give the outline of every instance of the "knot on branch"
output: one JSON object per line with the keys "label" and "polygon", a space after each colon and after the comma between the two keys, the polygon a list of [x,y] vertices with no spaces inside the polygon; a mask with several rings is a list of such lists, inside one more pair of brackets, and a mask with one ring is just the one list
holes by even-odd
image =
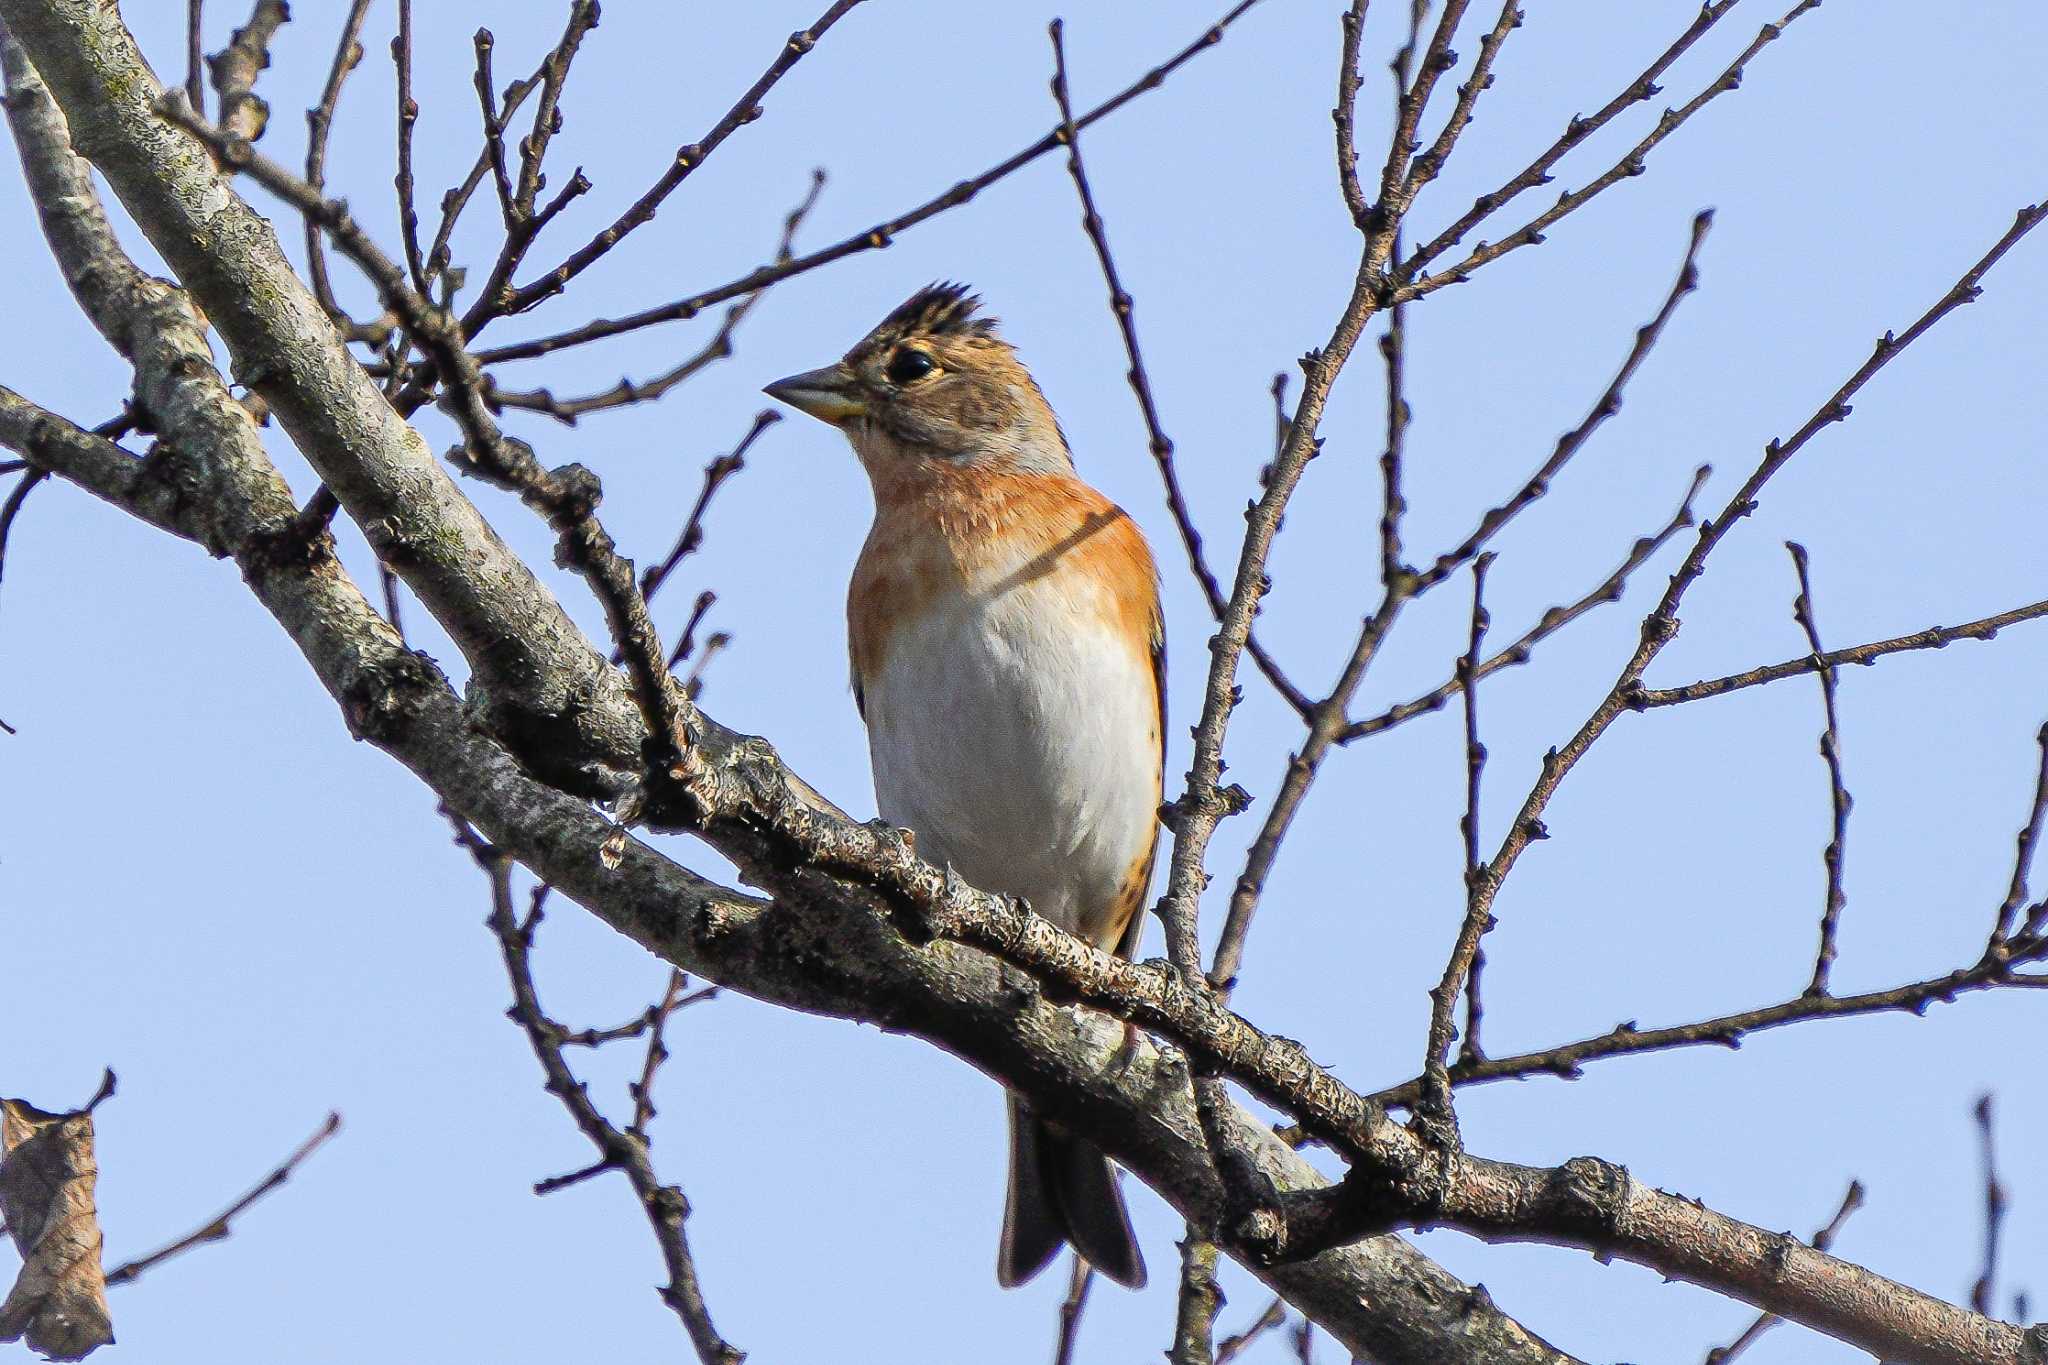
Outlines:
{"label": "knot on branch", "polygon": [[1555,1225],[1585,1241],[1603,1261],[1608,1257],[1605,1248],[1618,1239],[1631,1178],[1623,1167],[1591,1157],[1575,1157],[1547,1173],[1541,1196]]}
{"label": "knot on branch", "polygon": [[392,662],[364,667],[350,678],[339,699],[351,737],[385,746],[399,741],[427,706],[433,693],[447,688],[446,680],[430,657],[417,651],[407,651],[393,656]]}
{"label": "knot on branch", "polygon": [[333,558],[335,544],[327,521],[319,518],[294,518],[252,532],[246,537],[240,562],[245,581],[254,586],[272,574],[283,571],[308,569]]}

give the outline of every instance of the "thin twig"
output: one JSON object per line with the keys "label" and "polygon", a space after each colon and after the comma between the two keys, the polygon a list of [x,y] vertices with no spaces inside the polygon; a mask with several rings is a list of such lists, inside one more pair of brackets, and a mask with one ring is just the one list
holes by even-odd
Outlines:
{"label": "thin twig", "polygon": [[[1770,1312],[1761,1314],[1736,1338],[1727,1345],[1711,1350],[1705,1358],[1705,1365],[1726,1365],[1744,1352],[1782,1319]],[[1864,1189],[1860,1181],[1852,1180],[1836,1213],[1826,1225],[1815,1233],[1809,1244],[1818,1250],[1828,1251],[1847,1220],[1864,1202]]]}
{"label": "thin twig", "polygon": [[1931,626],[1909,634],[1815,655],[1809,654],[1783,662],[1684,685],[1665,688],[1637,688],[1627,700],[1633,709],[1640,710],[1694,702],[1844,664],[1869,665],[1885,655],[1925,649],[1939,649],[1961,640],[1989,640],[2007,626],[2048,617],[2048,598],[2003,612],[1954,626]]}
{"label": "thin twig", "polygon": [[[567,1032],[541,1008],[532,971],[531,952],[546,888],[537,886],[524,919],[514,912],[511,859],[458,823],[458,837],[491,881],[490,927],[498,940],[514,996],[510,1017],[522,1028],[545,1077],[547,1091],[556,1097],[600,1156],[591,1167],[540,1184],[552,1191],[612,1169],[624,1173],[653,1231],[670,1278],[661,1296],[684,1326],[702,1365],[738,1365],[744,1355],[717,1333],[706,1305],[684,1227],[691,1208],[680,1187],[662,1183],[655,1173],[644,1128],[621,1130],[605,1117],[561,1054],[562,1040]],[[674,981],[660,1008],[674,1012]],[[650,1045],[649,1058],[655,1058],[658,1041]],[[643,1077],[659,1062],[650,1060]]]}
{"label": "thin twig", "polygon": [[[1476,675],[1481,680],[1498,671],[1530,662],[1535,646],[1601,605],[1620,601],[1632,575],[1681,530],[1695,524],[1693,505],[1712,469],[1704,464],[1695,471],[1689,487],[1671,518],[1654,534],[1638,538],[1616,570],[1573,602],[1548,608],[1517,640],[1493,653],[1479,666]],[[1340,744],[1383,732],[1417,717],[1438,711],[1462,689],[1456,673],[1435,689],[1350,725],[1337,737]]]}
{"label": "thin twig", "polygon": [[1364,23],[1370,0],[1350,0],[1348,7],[1339,17],[1342,33],[1337,97],[1332,112],[1340,192],[1354,225],[1362,231],[1367,227],[1371,205],[1364,192],[1358,169],[1359,158],[1356,140],[1356,105],[1362,84],[1361,49]]}
{"label": "thin twig", "polygon": [[303,1162],[340,1130],[341,1118],[338,1113],[330,1113],[320,1128],[256,1185],[206,1224],[165,1247],[124,1264],[107,1274],[106,1283],[111,1286],[132,1281],[158,1264],[197,1246],[226,1239],[231,1234],[233,1221],[255,1203],[289,1181]]}
{"label": "thin twig", "polygon": [[1082,1257],[1077,1254],[1072,1257],[1069,1289],[1058,1310],[1058,1329],[1053,1365],[1075,1365],[1079,1329],[1088,1296],[1095,1277],[1094,1271]]}
{"label": "thin twig", "polygon": [[[1148,436],[1148,447],[1164,483],[1168,509],[1180,535],[1193,574],[1215,619],[1220,621],[1227,603],[1219,583],[1208,563],[1199,530],[1194,525],[1175,467],[1175,444],[1164,431],[1136,332],[1133,298],[1122,282],[1082,159],[1079,136],[1069,93],[1062,21],[1056,19],[1048,26],[1055,61],[1051,86],[1061,120],[1060,134],[1068,149],[1067,166],[1081,203],[1083,226],[1096,255],[1127,356],[1126,379],[1136,399]],[[1256,665],[1295,712],[1305,715],[1311,704],[1308,698],[1290,681],[1254,635],[1246,646]]]}
{"label": "thin twig", "polygon": [[[516,223],[515,196],[504,146],[505,121],[508,116],[512,90],[507,91],[507,112],[500,114],[493,70],[495,36],[489,28],[479,28],[472,37],[476,68],[473,81],[482,115],[484,143],[481,161],[487,163],[500,207],[502,221],[508,233]],[[540,81],[538,75],[525,83],[527,89],[536,88]]]}
{"label": "thin twig", "polygon": [[[1831,836],[1823,854],[1826,882],[1817,953],[1809,993],[1822,994],[1827,991],[1829,973],[1837,955],[1836,942],[1840,914],[1846,902],[1843,884],[1845,847],[1848,818],[1854,803],[1844,783],[1841,759],[1837,691],[1838,673],[1833,665],[1816,669],[1823,701],[1825,724],[1818,746],[1830,780]],[[1793,608],[1794,618],[1804,632],[1815,658],[1824,654],[1812,602],[1808,554],[1802,545],[1787,541],[1787,549],[1793,560],[1799,585]]]}
{"label": "thin twig", "polygon": [[2007,1195],[1998,1174],[1994,1137],[1993,1096],[1987,1092],[1976,1101],[1973,1112],[1980,1136],[1980,1152],[1984,1186],[1984,1250],[1982,1270],[1972,1289],[1971,1304],[1975,1311],[1988,1317],[1996,1316],[1994,1302],[2003,1226],[2008,1209]]}
{"label": "thin twig", "polygon": [[1558,138],[1500,187],[1479,197],[1466,213],[1400,263],[1396,274],[1403,280],[1416,279],[1424,269],[1491,214],[1529,189],[1552,182],[1551,170],[1563,156],[1603,128],[1625,109],[1653,98],[1661,90],[1655,81],[1731,9],[1737,0],[1712,0],[1702,5],[1684,32],[1612,99],[1591,117],[1574,115]]}
{"label": "thin twig", "polygon": [[[657,400],[711,365],[734,355],[734,338],[741,323],[766,294],[766,289],[745,295],[729,307],[718,330],[702,348],[670,370],[649,380],[637,381],[624,377],[613,387],[573,399],[558,399],[546,388],[526,392],[508,391],[492,386],[490,397],[493,404],[539,411],[573,426],[582,415]],[[786,216],[775,260],[791,260],[795,235],[816,204],[827,178],[823,169],[814,169],[807,193]]]}
{"label": "thin twig", "polygon": [[712,632],[706,639],[702,652],[697,658],[690,672],[684,679],[683,688],[685,694],[693,703],[701,697],[704,684],[704,676],[714,658],[731,644],[732,637],[727,631]]}
{"label": "thin twig", "polygon": [[670,1057],[665,1040],[666,1023],[684,1000],[688,977],[679,969],[671,969],[662,997],[648,1014],[647,1040],[640,1077],[628,1087],[634,1112],[625,1132],[645,1140],[648,1126],[657,1113],[653,1098],[653,1087],[657,1072]]}
{"label": "thin twig", "polygon": [[[326,156],[333,121],[344,84],[365,54],[359,38],[371,0],[354,0],[343,26],[318,104],[307,110],[308,138],[304,177],[309,185],[324,193]],[[337,324],[351,328],[352,337],[356,328],[336,298],[328,268],[324,235],[317,224],[308,219],[303,223],[310,285],[322,307]],[[380,335],[363,338],[380,347],[385,339]]]}
{"label": "thin twig", "polygon": [[717,601],[715,593],[709,590],[702,590],[699,594],[677,642],[666,661],[666,667],[671,672],[683,661],[689,659],[694,650],[696,631],[710,608]]}
{"label": "thin twig", "polygon": [[423,296],[430,294],[419,237],[419,222],[414,199],[413,149],[414,131],[420,109],[412,93],[412,0],[398,0],[398,31],[390,46],[396,70],[396,170],[394,178],[404,256],[413,287]]}
{"label": "thin twig", "polygon": [[1477,527],[1456,548],[1444,554],[1419,575],[1415,591],[1425,591],[1466,564],[1520,514],[1548,493],[1557,475],[1608,419],[1619,413],[1627,386],[1658,342],[1682,301],[1699,287],[1698,255],[1713,221],[1713,210],[1702,210],[1692,219],[1688,244],[1674,282],[1652,320],[1637,329],[1633,344],[1611,381],[1581,423],[1560,437],[1552,453],[1512,496],[1484,513]]}
{"label": "thin twig", "polygon": [[0,507],[0,578],[4,578],[4,572],[9,538],[13,525],[30,493],[42,482],[50,477],[49,472],[40,468],[28,468],[21,477]]}
{"label": "thin twig", "polygon": [[1542,816],[1568,774],[1621,714],[1631,709],[1631,697],[1640,690],[1642,675],[1679,629],[1679,609],[1690,586],[1701,577],[1712,554],[1733,526],[1754,511],[1765,485],[1820,431],[1850,414],[1849,400],[1881,369],[1949,313],[1978,297],[1983,274],[2048,214],[2048,204],[2023,209],[1999,240],[1902,334],[1887,333],[1858,368],[1787,441],[1770,441],[1759,464],[1732,496],[1718,519],[1701,523],[1694,544],[1675,571],[1661,599],[1643,621],[1640,640],[1603,699],[1563,746],[1547,752],[1540,771],[1486,870],[1484,898],[1489,904],[1531,843],[1548,835]]}
{"label": "thin twig", "polygon": [[[1692,1046],[1740,1047],[1750,1034],[1816,1020],[1850,1018],[1894,1012],[1922,1015],[1934,1005],[1952,1003],[1966,995],[1996,989],[2038,989],[2048,986],[2048,974],[2024,974],[2015,969],[2048,961],[2048,937],[2015,937],[2006,961],[1981,960],[1942,975],[1854,995],[1813,996],[1804,992],[1773,1004],[1690,1023],[1644,1029],[1631,1019],[1595,1036],[1526,1053],[1454,1063],[1448,1071],[1452,1087],[1542,1076],[1577,1080],[1588,1062]],[[1412,1107],[1423,1091],[1420,1077],[1380,1091],[1367,1098],[1389,1107]]]}
{"label": "thin twig", "polygon": [[1421,268],[1418,261],[1403,262],[1399,297],[1410,300],[1426,296],[1448,285],[1463,282],[1477,269],[1523,246],[1542,242],[1547,229],[1620,181],[1644,173],[1648,154],[1714,98],[1738,87],[1746,65],[1793,21],[1820,4],[1820,0],[1802,0],[1781,19],[1764,25],[1756,38],[1721,75],[1688,103],[1665,113],[1656,126],[1613,166],[1578,190],[1565,192],[1554,205],[1496,242],[1479,244],[1461,260],[1430,277],[1412,273]]}
{"label": "thin twig", "polygon": [[[494,115],[485,118],[485,129],[497,129],[496,136],[487,133],[484,145],[463,181],[445,193],[441,201],[441,220],[428,254],[428,269],[432,274],[445,275],[451,267],[450,242],[459,220],[487,171],[503,169],[502,130],[507,122],[540,83],[537,73],[513,83],[507,87]],[[492,39],[488,30],[479,30],[477,34],[479,70],[484,74],[486,89],[489,84],[488,47]],[[509,185],[504,188],[509,198]]]}
{"label": "thin twig", "polygon": [[519,286],[493,305],[495,310],[510,315],[523,312],[563,290],[569,281],[618,245],[629,234],[652,219],[662,202],[736,130],[761,117],[765,96],[831,27],[862,0],[837,0],[807,28],[789,35],[772,63],[702,139],[678,149],[667,168],[654,184],[617,218],[561,262],[524,286]]}
{"label": "thin twig", "polygon": [[1454,106],[1438,136],[1427,151],[1416,157],[1408,169],[1405,198],[1411,205],[1421,189],[1436,177],[1448,159],[1462,133],[1471,121],[1478,97],[1493,84],[1492,67],[1509,33],[1522,24],[1524,16],[1517,0],[1505,0],[1494,27],[1483,37],[1472,72],[1459,88]]}
{"label": "thin twig", "polygon": [[1406,350],[1405,304],[1389,308],[1389,326],[1379,342],[1387,375],[1386,438],[1379,464],[1382,478],[1382,506],[1379,525],[1382,585],[1392,592],[1398,582],[1410,576],[1402,559],[1401,522],[1407,506],[1402,490],[1402,468],[1407,430],[1412,414],[1406,398],[1405,370]]}
{"label": "thin twig", "polygon": [[203,38],[203,0],[188,0],[187,9],[186,42],[187,68],[185,90],[193,109],[203,117],[205,109],[203,66],[204,61]]}
{"label": "thin twig", "polygon": [[[2030,895],[2029,878],[2034,855],[2048,812],[2048,724],[2044,724],[2037,734],[2037,744],[2041,752],[2040,765],[2029,813],[2017,836],[2013,871],[2007,895],[1999,908],[1987,947],[1987,955],[1996,956],[2004,952],[2015,921]],[[2035,935],[2041,932],[2048,899],[2031,912],[2023,929],[2024,935]]]}
{"label": "thin twig", "polygon": [[1286,401],[1288,385],[1288,375],[1283,371],[1275,374],[1269,390],[1273,405],[1275,426],[1274,451],[1276,457],[1284,447],[1291,420]]}
{"label": "thin twig", "polygon": [[1261,1335],[1282,1325],[1286,1319],[1286,1303],[1277,1295],[1256,1318],[1242,1331],[1227,1337],[1218,1344],[1215,1357],[1215,1365],[1228,1365],[1252,1345]]}
{"label": "thin twig", "polygon": [[[1484,582],[1493,557],[1483,552],[1472,564],[1473,591],[1468,648],[1458,664],[1464,705],[1465,811],[1459,823],[1464,852],[1465,915],[1439,983],[1431,993],[1432,1006],[1424,1064],[1422,1094],[1415,1116],[1449,1134],[1456,1131],[1448,1064],[1455,1005],[1468,980],[1477,979],[1480,942],[1491,923],[1484,865],[1480,853],[1480,798],[1486,751],[1480,739],[1477,705],[1477,671],[1489,619],[1484,604]],[[1476,1036],[1481,1016],[1476,994],[1468,1015],[1466,1042],[1474,1058],[1480,1055]]]}
{"label": "thin twig", "polygon": [[[784,263],[765,265],[721,286],[616,319],[596,319],[570,330],[475,352],[483,364],[531,358],[666,322],[691,319],[710,307],[858,253],[887,247],[898,234],[973,199],[981,191],[1062,145],[1057,128],[979,175],[959,182],[916,207],[834,244]],[[1076,127],[1084,129],[1144,94],[1157,88],[1183,65],[1218,42],[1231,24],[1261,0],[1239,0],[1230,10],[1184,48],[1075,120]],[[553,279],[552,272],[538,283]]]}
{"label": "thin twig", "polygon": [[[1211,981],[1228,984],[1238,973],[1245,941],[1268,877],[1300,807],[1330,749],[1351,729],[1347,711],[1377,652],[1405,605],[1469,562],[1520,512],[1544,495],[1554,477],[1609,416],[1619,409],[1622,391],[1662,333],[1680,299],[1697,286],[1695,261],[1710,215],[1701,214],[1694,221],[1691,239],[1676,281],[1653,320],[1639,330],[1625,362],[1583,423],[1560,439],[1553,453],[1510,499],[1487,513],[1465,541],[1420,573],[1398,565],[1398,529],[1392,535],[1394,567],[1387,572],[1388,532],[1382,532],[1384,590],[1378,608],[1366,619],[1336,684],[1311,713],[1308,736],[1289,764],[1235,886],[1210,971]],[[1398,507],[1400,455],[1410,417],[1404,383],[1404,345],[1397,337],[1387,351],[1387,456],[1382,459],[1383,483]]]}
{"label": "thin twig", "polygon": [[[1397,51],[1391,64],[1395,88],[1393,126],[1381,175],[1378,201],[1369,217],[1369,225],[1393,229],[1410,204],[1410,159],[1418,148],[1417,131],[1438,80],[1456,62],[1449,46],[1471,0],[1446,0],[1427,48],[1418,57],[1416,49],[1430,0],[1411,0],[1409,29],[1406,41]],[[1400,257],[1397,245],[1393,257]]]}
{"label": "thin twig", "polygon": [[[570,201],[591,187],[580,167],[547,212],[536,212],[536,197],[545,180],[542,171],[553,136],[561,125],[560,97],[583,40],[599,21],[597,0],[572,0],[562,36],[538,69],[539,88],[529,134],[519,142],[520,166],[516,182],[508,188],[504,180],[502,136],[487,136],[487,149],[494,155],[493,172],[497,178],[505,229],[500,249],[475,299],[460,321],[464,337],[474,339],[492,320],[505,314],[512,279],[547,222]],[[487,90],[488,32],[478,31],[479,87]],[[492,123],[486,107],[487,135]]]}
{"label": "thin twig", "polygon": [[725,483],[744,468],[746,454],[762,433],[780,419],[780,414],[772,410],[764,410],[756,415],[749,430],[731,452],[713,458],[706,466],[699,493],[672,548],[662,561],[646,570],[641,579],[641,596],[650,601],[685,558],[694,553],[702,545],[704,518],[712,499]]}

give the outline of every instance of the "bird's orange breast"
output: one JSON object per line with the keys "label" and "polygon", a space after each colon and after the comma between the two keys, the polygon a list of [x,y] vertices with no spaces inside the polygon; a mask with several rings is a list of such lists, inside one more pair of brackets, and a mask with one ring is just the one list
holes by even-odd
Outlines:
{"label": "bird's orange breast", "polygon": [[878,485],[876,518],[849,586],[849,638],[855,687],[877,675],[899,627],[940,606],[965,606],[1029,585],[1051,588],[1077,613],[1108,621],[1146,659],[1158,648],[1160,632],[1156,571],[1142,534],[1126,513],[1076,477],[1032,472],[994,472],[974,467],[927,464]]}

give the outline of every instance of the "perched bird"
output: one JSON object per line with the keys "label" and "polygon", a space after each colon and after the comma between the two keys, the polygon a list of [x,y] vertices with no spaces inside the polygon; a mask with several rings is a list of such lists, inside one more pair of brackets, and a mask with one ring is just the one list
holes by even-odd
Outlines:
{"label": "perched bird", "polygon": [[[1105,950],[1128,954],[1135,948],[1153,867],[1162,776],[1164,639],[1153,557],[1133,520],[1077,476],[1066,438],[1039,387],[964,286],[940,283],[914,293],[835,364],[775,382],[765,392],[843,430],[871,481],[876,515],[850,582],[848,616],[854,697],[867,725],[879,814],[914,834],[919,854],[983,889],[1023,897],[1037,913]],[[1114,1173],[1100,1148],[1039,1118],[1011,1095],[1009,1180],[997,1275],[1006,1288],[1030,1279],[1068,1242],[1100,1273],[1136,1289],[1146,1274]]]}

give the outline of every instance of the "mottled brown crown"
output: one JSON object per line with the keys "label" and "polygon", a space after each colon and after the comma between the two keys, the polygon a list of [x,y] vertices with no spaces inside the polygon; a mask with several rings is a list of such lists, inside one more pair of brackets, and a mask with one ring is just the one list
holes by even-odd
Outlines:
{"label": "mottled brown crown", "polygon": [[936,282],[919,290],[888,314],[875,331],[897,337],[920,334],[935,337],[993,337],[997,328],[997,319],[980,314],[981,300],[964,284],[953,282]]}

